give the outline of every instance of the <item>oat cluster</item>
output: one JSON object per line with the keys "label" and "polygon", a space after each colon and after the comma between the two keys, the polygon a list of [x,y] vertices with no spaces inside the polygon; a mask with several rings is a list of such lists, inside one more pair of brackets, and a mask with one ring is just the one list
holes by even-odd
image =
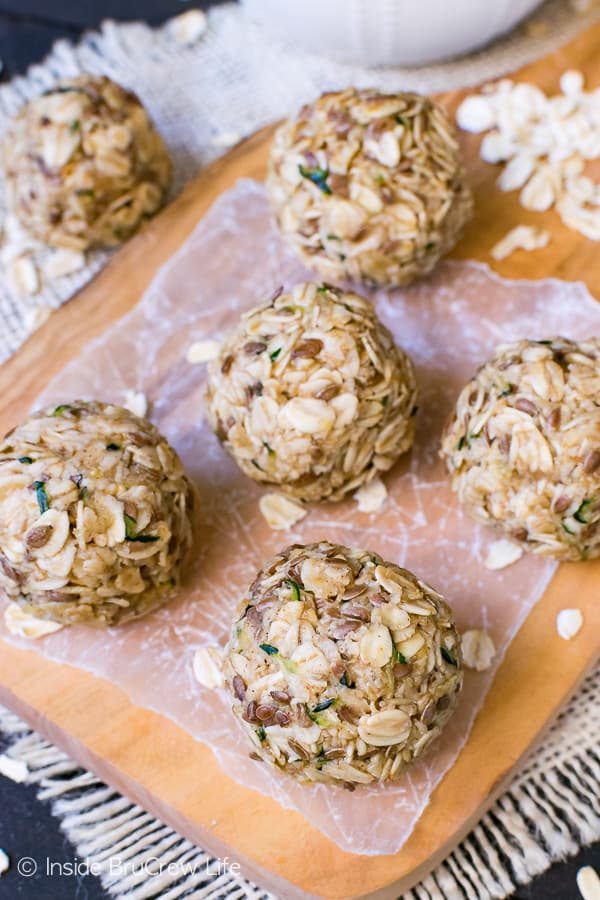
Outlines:
{"label": "oat cluster", "polygon": [[593,240],[600,240],[600,186],[583,172],[588,162],[600,158],[600,90],[585,92],[582,74],[574,69],[564,72],[560,80],[561,93],[548,98],[536,85],[502,80],[485,88],[481,94],[467,97],[457,110],[457,122],[461,128],[476,133],[487,132],[481,143],[480,156],[489,163],[505,163],[496,183],[502,191],[520,190],[520,203],[527,210],[544,211],[554,207],[565,225]]}
{"label": "oat cluster", "polygon": [[74,402],[37,412],[5,437],[0,448],[0,584],[9,598],[30,614],[65,624],[113,625],[142,615],[169,600],[179,582],[180,566],[191,544],[192,489],[176,453],[151,423],[120,407],[94,402]]}
{"label": "oat cluster", "polygon": [[224,675],[233,699],[233,710],[252,742],[254,755],[302,781],[345,783],[349,785],[394,779],[429,747],[451,717],[462,682],[461,642],[443,597],[408,571],[385,561],[375,554],[325,542],[305,546],[295,544],[272,559],[261,572],[239,606],[225,654]]}
{"label": "oat cluster", "polygon": [[267,183],[271,204],[284,238],[305,263],[326,280],[393,286],[409,283],[431,270],[437,261],[453,247],[472,211],[472,200],[455,134],[443,109],[427,97],[409,93],[383,95],[374,91],[351,89],[323,95],[278,129],[272,146]]}
{"label": "oat cluster", "polygon": [[372,304],[360,296],[330,286],[304,282],[287,293],[280,291],[269,302],[246,313],[237,329],[225,341],[217,358],[209,363],[207,404],[210,424],[245,474],[265,484],[273,485],[302,500],[338,499],[391,467],[413,442],[416,387],[412,363],[377,317]]}
{"label": "oat cluster", "polygon": [[600,556],[600,339],[577,342],[558,337],[547,341],[523,340],[502,345],[462,391],[443,437],[442,453],[452,477],[453,487],[469,513],[478,520],[501,528],[529,551],[567,561]]}
{"label": "oat cluster", "polygon": [[106,77],[82,75],[61,82],[27,104],[9,126],[3,145],[3,159],[9,208],[33,236],[48,245],[80,251],[95,245],[112,246],[121,243],[135,231],[143,219],[155,213],[163,202],[171,177],[171,162],[165,146],[136,95]]}

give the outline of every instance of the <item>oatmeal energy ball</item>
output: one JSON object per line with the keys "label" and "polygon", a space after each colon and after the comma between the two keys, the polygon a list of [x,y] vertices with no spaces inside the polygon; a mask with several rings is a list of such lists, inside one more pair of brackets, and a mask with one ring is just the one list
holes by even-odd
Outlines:
{"label": "oatmeal energy ball", "polygon": [[208,390],[208,412],[211,425],[244,473],[260,482],[274,486],[302,500],[338,499],[391,467],[398,457],[410,448],[413,440],[416,389],[412,362],[394,343],[391,334],[379,321],[372,305],[360,296],[325,285],[303,283],[286,294],[279,290],[271,301],[246,313],[236,331],[224,342],[219,357],[209,365]]}
{"label": "oatmeal energy ball", "polygon": [[253,743],[255,754],[301,781],[363,783],[391,780],[425,751],[440,733],[453,712],[462,682],[460,641],[449,608],[439,594],[407,570],[383,561],[377,554],[323,542],[306,546],[294,545],[273,558],[261,572],[240,604],[225,653],[224,675],[234,699],[232,708]]}
{"label": "oatmeal energy ball", "polygon": [[480,522],[496,525],[531,552],[566,560],[600,557],[600,340],[594,339],[577,342],[558,337],[542,341],[524,340],[501,345],[462,391],[443,438],[442,453],[452,477],[453,486],[468,512]]}
{"label": "oatmeal energy ball", "polygon": [[106,77],[83,75],[59,83],[28,103],[9,126],[3,145],[3,161],[9,206],[25,227],[39,240],[53,246],[82,250],[94,245],[113,246],[123,241],[135,231],[143,219],[155,213],[163,202],[171,178],[171,163],[165,146],[136,95]]}
{"label": "oatmeal energy ball", "polygon": [[66,624],[114,625],[140,616],[168,601],[179,581],[179,569],[191,543],[192,489],[176,453],[151,423],[120,407],[94,402],[74,402],[37,412],[6,436],[0,446],[0,585],[11,600],[35,616]]}
{"label": "oatmeal energy ball", "polygon": [[338,93],[326,93],[278,128],[272,148],[267,183],[271,205],[285,240],[308,266],[317,271],[321,277],[336,282],[347,280],[385,286],[408,284],[431,270],[438,260],[453,247],[472,211],[472,199],[454,130],[444,110],[428,97],[407,93],[384,95],[375,91],[350,88]]}

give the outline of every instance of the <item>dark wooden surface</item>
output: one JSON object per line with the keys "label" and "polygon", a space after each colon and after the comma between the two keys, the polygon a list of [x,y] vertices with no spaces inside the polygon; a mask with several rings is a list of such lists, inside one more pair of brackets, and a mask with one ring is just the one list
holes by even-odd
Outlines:
{"label": "dark wooden surface", "polygon": [[[108,896],[94,876],[45,875],[46,859],[58,864],[77,862],[74,850],[59,829],[57,820],[51,816],[49,804],[37,801],[34,788],[15,784],[0,776],[0,846],[8,852],[13,862],[10,871],[0,879],[0,900],[38,900],[105,900]],[[3,62],[2,81],[25,72],[29,65],[42,59],[58,38],[74,39],[84,31],[97,26],[104,17],[124,20],[142,18],[154,25],[192,6],[207,8],[211,1],[188,3],[178,0],[47,0],[0,0],[0,58]],[[576,872],[581,865],[593,865],[600,870],[600,844],[596,844],[565,863],[557,864],[530,884],[518,890],[513,900],[576,900],[579,896],[575,883]],[[31,857],[38,866],[37,874],[27,878],[20,876],[16,868],[17,861],[24,857]],[[598,802],[598,798],[590,798],[590,802]]]}

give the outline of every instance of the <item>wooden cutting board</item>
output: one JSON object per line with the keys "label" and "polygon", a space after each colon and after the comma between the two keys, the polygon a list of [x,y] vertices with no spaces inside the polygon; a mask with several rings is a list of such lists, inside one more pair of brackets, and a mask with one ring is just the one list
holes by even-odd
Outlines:
{"label": "wooden cutting board", "polygon": [[[563,565],[513,641],[463,752],[438,787],[409,840],[398,854],[367,858],[345,853],[294,812],[283,810],[273,801],[233,782],[220,770],[209,749],[160,716],[133,706],[120,689],[83,671],[49,662],[33,650],[24,652],[0,641],[0,700],[110,784],[216,856],[237,862],[248,877],[285,898],[396,897],[417,882],[448,854],[490,806],[591,667],[599,652],[600,606],[597,600],[600,566],[599,562]],[[105,270],[73,300],[63,306],[0,371],[1,433],[18,422],[49,379],[91,339],[136,303],[161,264],[172,255],[217,197],[240,177],[264,178],[272,126],[249,138],[202,172],[180,197],[112,258]],[[600,297],[600,247],[563,227],[556,213],[536,214],[521,210],[516,195],[500,193],[495,186],[496,169],[479,161],[477,136],[461,136],[476,197],[476,216],[454,256],[489,261],[489,248],[516,223],[539,223],[553,234],[548,248],[531,253],[519,252],[494,267],[505,276],[533,278],[552,276],[585,281],[595,297]],[[588,85],[600,86],[600,23],[558,52],[520,71],[518,80],[532,81],[548,92],[556,92],[561,71],[572,66],[584,70]],[[560,641],[555,632],[556,612],[567,604],[582,608],[586,625],[573,642]],[[457,92],[441,98],[452,112],[463,95]],[[365,807],[365,828],[369,827],[369,810]]]}

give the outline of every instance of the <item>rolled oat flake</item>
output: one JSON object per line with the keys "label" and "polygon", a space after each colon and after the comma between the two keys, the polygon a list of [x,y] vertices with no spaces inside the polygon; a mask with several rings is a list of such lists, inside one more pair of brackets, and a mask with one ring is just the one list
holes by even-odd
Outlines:
{"label": "rolled oat flake", "polygon": [[443,108],[430,98],[414,93],[382,94],[374,90],[349,89],[325,94],[305,106],[278,129],[271,150],[267,183],[270,201],[284,239],[306,265],[326,280],[391,286],[407,284],[426,274],[454,246],[472,213],[472,199],[454,129]]}
{"label": "rolled oat flake", "polygon": [[192,488],[177,454],[150,422],[122,407],[91,401],[73,401],[38,411],[6,436],[0,445],[0,479],[4,487],[0,499],[0,585],[14,605],[9,605],[10,623],[22,635],[38,637],[57,629],[51,623],[110,626],[138,617],[167,602],[177,588],[183,564],[191,545]]}

